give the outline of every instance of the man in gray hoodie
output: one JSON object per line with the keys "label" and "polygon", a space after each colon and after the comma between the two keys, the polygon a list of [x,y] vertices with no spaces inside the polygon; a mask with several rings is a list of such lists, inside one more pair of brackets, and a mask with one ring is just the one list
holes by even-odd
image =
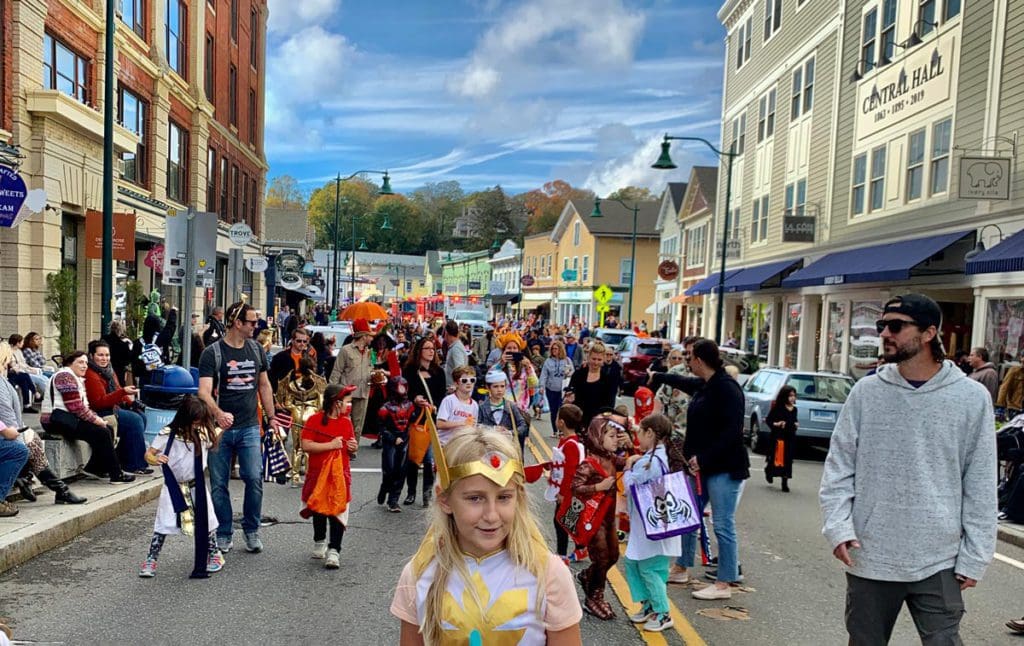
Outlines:
{"label": "man in gray hoodie", "polygon": [[996,535],[996,451],[992,402],[987,390],[945,359],[939,334],[941,308],[926,295],[910,294],[888,300],[877,324],[887,362],[875,374],[861,379],[852,390],[839,417],[832,439],[820,489],[824,534],[836,558],[847,566],[846,625],[852,645],[887,644],[897,617],[906,602],[924,644],[960,644],[959,625],[964,609],[961,591],[976,585],[994,555]]}

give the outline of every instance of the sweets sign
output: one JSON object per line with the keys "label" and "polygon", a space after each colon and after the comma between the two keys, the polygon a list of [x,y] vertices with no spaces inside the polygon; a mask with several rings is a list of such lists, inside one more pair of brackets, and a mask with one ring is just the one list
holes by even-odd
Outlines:
{"label": "sweets sign", "polygon": [[17,216],[28,195],[28,191],[24,180],[12,169],[0,165],[0,226],[7,227],[12,227]]}

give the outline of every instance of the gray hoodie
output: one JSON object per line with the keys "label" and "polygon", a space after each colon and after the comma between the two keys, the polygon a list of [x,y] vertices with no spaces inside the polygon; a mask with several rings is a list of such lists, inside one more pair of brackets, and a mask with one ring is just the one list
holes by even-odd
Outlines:
{"label": "gray hoodie", "polygon": [[915,582],[952,567],[956,573],[979,581],[994,554],[996,537],[996,448],[992,400],[983,386],[969,379],[948,359],[937,374],[919,388],[915,388],[900,375],[897,365],[888,364],[856,384],[843,407],[833,434],[819,492],[823,516],[823,533],[832,548],[846,541],[859,540],[862,549],[851,551],[851,575],[881,581]]}

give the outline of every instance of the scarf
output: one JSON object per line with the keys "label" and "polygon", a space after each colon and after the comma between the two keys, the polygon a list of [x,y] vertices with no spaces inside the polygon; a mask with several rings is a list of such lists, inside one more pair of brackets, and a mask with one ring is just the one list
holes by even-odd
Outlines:
{"label": "scarf", "polygon": [[[194,568],[189,578],[210,578],[207,569],[207,561],[209,549],[209,524],[206,489],[202,458],[204,449],[201,442],[194,448],[195,497],[193,495],[194,533]],[[161,465],[165,481],[171,500],[174,511],[179,514],[187,510],[188,506],[177,480],[167,463]],[[174,442],[177,430],[172,428],[164,453],[169,456],[171,446]]]}
{"label": "scarf", "polygon": [[88,367],[103,377],[104,377],[107,383],[106,394],[109,394],[117,390],[119,386],[111,363],[106,368],[102,368],[92,361],[88,361],[88,362]]}

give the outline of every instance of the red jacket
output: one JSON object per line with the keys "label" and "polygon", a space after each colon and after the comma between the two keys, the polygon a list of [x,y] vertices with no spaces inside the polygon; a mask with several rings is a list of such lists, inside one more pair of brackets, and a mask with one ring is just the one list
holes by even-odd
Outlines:
{"label": "red jacket", "polygon": [[114,407],[126,402],[128,394],[114,375],[114,381],[117,388],[111,393],[107,394],[107,381],[103,376],[90,368],[85,374],[85,387],[90,409],[101,415],[111,415]]}

